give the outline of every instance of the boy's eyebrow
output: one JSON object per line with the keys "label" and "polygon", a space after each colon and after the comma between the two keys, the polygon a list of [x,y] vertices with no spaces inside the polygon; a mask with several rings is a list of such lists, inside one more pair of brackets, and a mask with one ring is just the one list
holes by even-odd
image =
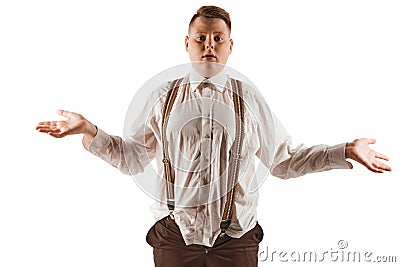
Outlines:
{"label": "boy's eyebrow", "polygon": [[[206,34],[209,32],[198,31],[196,32],[194,33],[196,34]],[[218,34],[227,35],[222,32],[213,32],[213,34]]]}

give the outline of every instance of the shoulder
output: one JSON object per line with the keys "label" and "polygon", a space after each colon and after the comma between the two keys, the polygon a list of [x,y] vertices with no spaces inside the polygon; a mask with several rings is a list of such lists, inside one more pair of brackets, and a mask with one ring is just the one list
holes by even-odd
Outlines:
{"label": "shoulder", "polygon": [[228,77],[228,78],[230,86],[232,86],[232,83],[236,83],[236,85],[241,87],[244,100],[249,101],[253,103],[260,103],[265,102],[265,99],[263,95],[255,85],[248,80],[247,80],[240,78],[229,76]]}
{"label": "shoulder", "polygon": [[244,99],[246,109],[255,117],[258,122],[263,121],[259,118],[268,118],[268,120],[273,120],[273,113],[270,108],[263,94],[250,80],[246,79],[229,76],[230,82],[231,83],[233,82],[238,84],[242,89],[243,101]]}
{"label": "shoulder", "polygon": [[188,82],[188,80],[187,76],[182,76],[171,80],[160,82],[157,84],[152,84],[143,89],[145,95],[147,95],[147,100],[154,103],[155,102],[165,99],[166,96],[168,92],[172,89],[177,86],[180,86]]}

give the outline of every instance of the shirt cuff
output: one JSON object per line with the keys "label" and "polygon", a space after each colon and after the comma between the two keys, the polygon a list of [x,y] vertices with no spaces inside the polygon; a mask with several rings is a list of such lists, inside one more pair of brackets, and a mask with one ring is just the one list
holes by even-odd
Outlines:
{"label": "shirt cuff", "polygon": [[109,135],[99,128],[98,128],[96,136],[94,138],[90,144],[88,148],[88,151],[98,156],[104,153],[102,152],[106,150],[110,141],[109,139]]}
{"label": "shirt cuff", "polygon": [[330,146],[328,149],[328,158],[330,166],[333,169],[350,169],[345,157],[345,149],[346,143],[342,143],[334,146]]}

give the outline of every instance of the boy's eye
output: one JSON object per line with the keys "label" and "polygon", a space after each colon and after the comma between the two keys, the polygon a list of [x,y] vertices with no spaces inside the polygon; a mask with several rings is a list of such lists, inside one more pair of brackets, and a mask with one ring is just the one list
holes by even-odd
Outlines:
{"label": "boy's eye", "polygon": [[205,36],[200,36],[195,38],[197,39],[195,40],[201,41],[205,41],[206,37],[205,39]]}
{"label": "boy's eye", "polygon": [[223,41],[223,38],[219,36],[215,36],[217,37],[214,37],[214,39],[216,42],[220,42]]}

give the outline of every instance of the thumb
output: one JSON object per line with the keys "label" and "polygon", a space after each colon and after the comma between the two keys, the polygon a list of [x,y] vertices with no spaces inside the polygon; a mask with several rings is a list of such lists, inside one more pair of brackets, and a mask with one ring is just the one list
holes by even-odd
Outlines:
{"label": "thumb", "polygon": [[57,109],[57,114],[67,118],[69,118],[75,113],[68,111],[59,109],[58,111]]}
{"label": "thumb", "polygon": [[372,138],[368,138],[370,139],[367,139],[368,144],[375,144],[376,143],[376,139]]}
{"label": "thumb", "polygon": [[349,168],[352,169],[353,169],[353,164],[351,162],[347,161],[346,161],[348,165]]}

